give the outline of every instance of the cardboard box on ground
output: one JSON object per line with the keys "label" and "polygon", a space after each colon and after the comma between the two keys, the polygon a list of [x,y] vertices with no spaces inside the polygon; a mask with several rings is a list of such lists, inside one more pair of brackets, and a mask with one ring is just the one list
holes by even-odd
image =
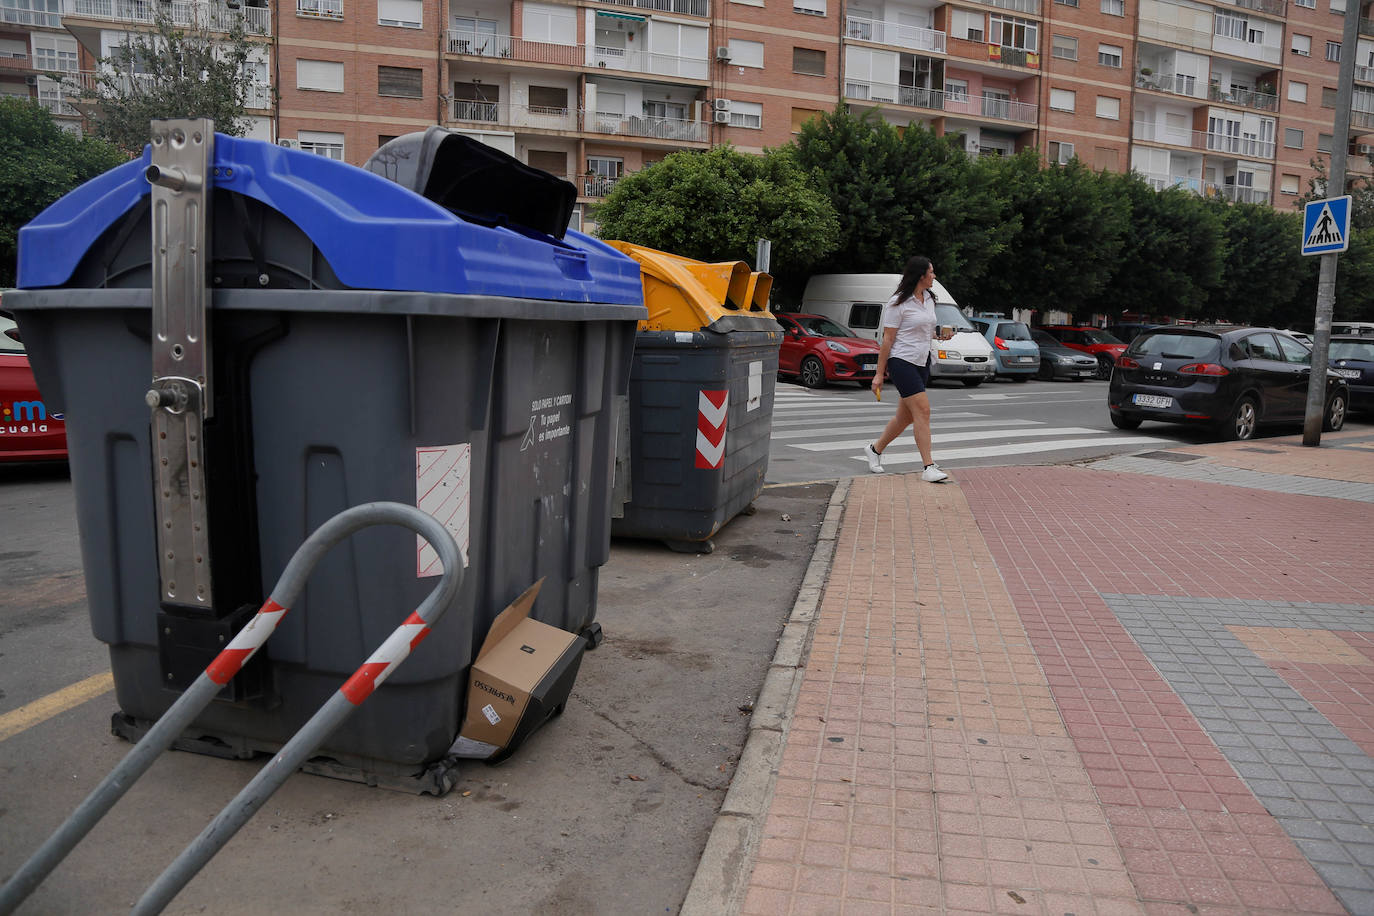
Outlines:
{"label": "cardboard box on ground", "polygon": [[509,756],[528,736],[563,709],[577,675],[586,642],[584,638],[528,617],[543,582],[542,577],[504,609],[493,623],[470,670],[464,723],[450,751],[454,756],[499,761]]}

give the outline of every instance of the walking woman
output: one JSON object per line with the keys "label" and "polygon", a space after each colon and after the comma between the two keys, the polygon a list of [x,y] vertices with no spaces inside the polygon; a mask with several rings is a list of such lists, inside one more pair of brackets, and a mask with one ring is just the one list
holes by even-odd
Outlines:
{"label": "walking woman", "polygon": [[[885,372],[891,379],[901,396],[895,413],[876,442],[865,446],[864,450],[871,472],[883,473],[882,453],[910,425],[924,466],[921,478],[926,482],[941,482],[949,476],[934,463],[931,447],[930,406],[926,389],[930,378],[929,361],[931,340],[936,336],[936,298],[931,288],[935,279],[934,267],[928,257],[914,256],[908,261],[897,289],[883,310],[881,347],[872,386],[875,393],[880,395]],[[939,339],[950,339],[948,333]]]}

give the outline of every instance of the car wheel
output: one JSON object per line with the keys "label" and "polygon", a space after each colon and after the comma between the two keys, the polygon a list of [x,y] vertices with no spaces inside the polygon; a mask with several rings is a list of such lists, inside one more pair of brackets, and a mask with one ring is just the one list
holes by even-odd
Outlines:
{"label": "car wheel", "polygon": [[1332,432],[1342,430],[1347,412],[1346,396],[1337,392],[1327,404],[1323,419],[1323,430]]}
{"label": "car wheel", "polygon": [[1095,378],[1099,380],[1110,380],[1112,373],[1114,364],[1110,358],[1105,356],[1097,356],[1098,363]]}
{"label": "car wheel", "polygon": [[814,389],[823,387],[826,381],[824,367],[820,360],[813,356],[808,356],[801,362],[799,377],[803,385],[809,388]]}
{"label": "car wheel", "polygon": [[1044,381],[1052,381],[1054,377],[1054,370],[1052,365],[1046,361],[1041,361],[1037,376],[1038,379]]}
{"label": "car wheel", "polygon": [[1218,426],[1218,433],[1223,440],[1250,440],[1255,436],[1259,418],[1259,406],[1254,397],[1246,395],[1239,400],[1230,413]]}
{"label": "car wheel", "polygon": [[976,378],[966,378],[961,380],[964,387],[973,388],[977,387],[983,383],[984,379],[980,377]]}
{"label": "car wheel", "polygon": [[1141,420],[1129,418],[1113,413],[1110,416],[1113,426],[1122,430],[1134,430],[1139,428],[1142,422]]}

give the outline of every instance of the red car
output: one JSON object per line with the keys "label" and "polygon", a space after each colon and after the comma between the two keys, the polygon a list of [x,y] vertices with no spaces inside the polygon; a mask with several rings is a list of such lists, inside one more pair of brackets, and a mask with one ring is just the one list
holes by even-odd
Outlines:
{"label": "red car", "polygon": [[1110,333],[1100,328],[1089,326],[1074,326],[1054,325],[1039,328],[1054,337],[1067,347],[1093,355],[1098,363],[1096,378],[1102,380],[1110,379],[1117,360],[1126,349],[1127,344]]}
{"label": "red car", "polygon": [[0,462],[63,460],[67,458],[65,427],[62,414],[49,412],[41,398],[14,320],[0,312]]}
{"label": "red car", "polygon": [[819,388],[832,381],[855,381],[862,387],[869,386],[874,376],[879,350],[877,341],[859,337],[829,318],[820,315],[787,313],[774,315],[784,331],[779,356],[779,374],[796,376],[807,388]]}

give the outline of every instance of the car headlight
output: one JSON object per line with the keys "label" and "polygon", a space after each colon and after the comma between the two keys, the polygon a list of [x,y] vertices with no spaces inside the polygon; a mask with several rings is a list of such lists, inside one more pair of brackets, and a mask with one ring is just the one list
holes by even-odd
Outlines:
{"label": "car headlight", "polygon": [[942,350],[937,350],[937,358],[941,359],[958,360],[962,359],[961,354],[957,351],[940,349]]}
{"label": "car headlight", "polygon": [[849,353],[850,349],[846,345],[833,341],[826,341],[826,346],[833,351],[844,353]]}
{"label": "car headlight", "polygon": [[1059,356],[1055,358],[1059,365],[1074,365],[1076,361],[1075,357]]}

